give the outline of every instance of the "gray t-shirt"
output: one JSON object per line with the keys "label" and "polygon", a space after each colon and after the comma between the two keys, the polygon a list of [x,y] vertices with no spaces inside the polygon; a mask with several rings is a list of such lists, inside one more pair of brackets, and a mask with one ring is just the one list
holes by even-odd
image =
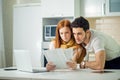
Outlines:
{"label": "gray t-shirt", "polygon": [[106,60],[108,60],[106,61],[111,60],[115,58],[120,56],[120,45],[111,37],[105,34],[98,31],[92,30],[91,28],[90,32],[91,30],[91,36],[90,41],[85,47],[88,53],[91,52],[97,53],[98,52],[102,50],[105,50],[106,56]]}

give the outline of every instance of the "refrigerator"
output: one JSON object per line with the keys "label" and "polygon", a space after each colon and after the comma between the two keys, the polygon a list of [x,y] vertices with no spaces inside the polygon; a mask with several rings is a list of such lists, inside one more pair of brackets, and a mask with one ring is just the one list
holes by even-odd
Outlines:
{"label": "refrigerator", "polygon": [[40,4],[22,4],[18,5],[14,5],[13,8],[13,65],[14,67],[16,63],[14,57],[14,50],[27,50],[29,51],[31,56],[31,60],[33,67],[39,67],[43,66],[43,62],[42,59],[43,61],[41,54],[42,56],[42,46],[43,34],[42,30],[43,32],[42,21],[41,12],[41,8]]}

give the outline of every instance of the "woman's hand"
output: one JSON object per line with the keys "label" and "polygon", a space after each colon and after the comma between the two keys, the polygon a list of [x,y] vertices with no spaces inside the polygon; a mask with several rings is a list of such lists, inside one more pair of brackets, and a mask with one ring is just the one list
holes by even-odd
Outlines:
{"label": "woman's hand", "polygon": [[68,67],[72,69],[73,70],[75,70],[77,67],[77,63],[73,61],[68,61],[67,63]]}
{"label": "woman's hand", "polygon": [[56,67],[52,62],[48,62],[46,65],[47,72],[48,71],[50,71],[55,70],[55,66]]}

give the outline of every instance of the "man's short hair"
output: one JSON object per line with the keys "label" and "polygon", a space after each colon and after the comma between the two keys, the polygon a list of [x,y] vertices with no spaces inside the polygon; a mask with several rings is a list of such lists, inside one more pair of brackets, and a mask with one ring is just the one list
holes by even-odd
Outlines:
{"label": "man's short hair", "polygon": [[87,20],[81,16],[77,18],[71,23],[71,27],[74,28],[83,28],[84,32],[85,31],[89,29],[89,24],[88,20]]}

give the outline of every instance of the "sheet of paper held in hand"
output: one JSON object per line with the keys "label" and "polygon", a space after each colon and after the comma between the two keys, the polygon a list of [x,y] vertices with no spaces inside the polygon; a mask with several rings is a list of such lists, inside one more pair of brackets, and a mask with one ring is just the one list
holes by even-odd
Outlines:
{"label": "sheet of paper held in hand", "polygon": [[45,56],[48,62],[53,62],[56,66],[56,68],[60,69],[65,68],[63,69],[67,68],[66,62],[71,60],[71,59],[73,55],[73,48],[64,49],[60,48],[52,50],[47,50],[43,51],[43,53]]}

